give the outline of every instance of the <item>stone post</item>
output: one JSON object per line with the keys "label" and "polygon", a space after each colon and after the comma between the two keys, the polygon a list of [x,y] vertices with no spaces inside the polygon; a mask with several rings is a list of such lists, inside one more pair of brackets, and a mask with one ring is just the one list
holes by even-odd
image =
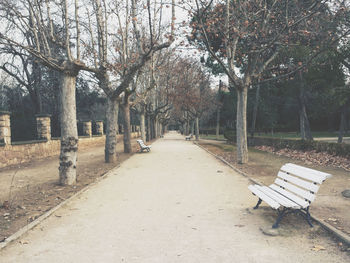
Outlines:
{"label": "stone post", "polygon": [[90,120],[88,121],[84,121],[82,122],[83,136],[93,137],[92,136],[92,124]]}
{"label": "stone post", "polygon": [[96,135],[101,135],[102,137],[103,133],[103,130],[104,126],[103,125],[103,121],[97,121],[95,122],[96,128]]}
{"label": "stone post", "polygon": [[0,142],[3,142],[6,146],[7,144],[10,145],[11,143],[11,131],[10,116],[10,112],[4,111],[0,111]]}
{"label": "stone post", "polygon": [[37,138],[40,140],[51,140],[51,115],[47,114],[37,114],[39,115],[35,115],[36,119],[37,129]]}

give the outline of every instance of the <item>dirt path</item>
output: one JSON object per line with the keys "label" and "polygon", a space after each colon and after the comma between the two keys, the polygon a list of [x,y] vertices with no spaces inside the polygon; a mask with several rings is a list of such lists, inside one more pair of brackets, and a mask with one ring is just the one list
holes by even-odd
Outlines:
{"label": "dirt path", "polygon": [[249,149],[249,163],[244,165],[238,165],[236,158],[236,148],[232,145],[222,144],[215,141],[201,141],[200,144],[211,152],[223,158],[237,168],[246,173],[250,177],[266,185],[270,185],[276,179],[276,175],[281,166],[286,163],[293,163],[309,167],[314,169],[332,174],[332,178],[325,181],[320,188],[315,201],[311,204],[311,214],[325,221],[346,234],[350,236],[350,221],[349,204],[350,200],[342,196],[342,192],[346,189],[350,189],[350,176],[349,172],[339,167],[325,166],[309,163],[304,160],[298,160],[285,156],[259,150],[252,148]]}
{"label": "dirt path", "polygon": [[[38,160],[27,163],[0,169],[0,204],[1,202],[9,199],[10,186],[12,189],[12,196],[15,196],[17,191],[24,190],[30,187],[49,182],[58,182],[58,156],[54,156]],[[78,175],[88,172],[92,169],[101,168],[104,166],[104,145],[79,149],[77,171]],[[117,152],[119,153],[123,152],[123,143],[121,142],[117,144]],[[136,147],[136,138],[132,143],[134,148]]]}
{"label": "dirt path", "polygon": [[[281,225],[280,236],[272,237],[263,235],[258,228],[271,225],[276,216],[266,207],[253,212],[249,208],[255,204],[256,200],[247,189],[248,180],[239,175],[191,142],[186,142],[179,134],[171,133],[154,143],[150,153],[137,154],[128,159],[118,168],[111,171],[110,175],[61,209],[26,235],[18,242],[12,244],[0,253],[0,262],[51,262],[216,262],[349,262],[350,258],[345,252],[340,252],[336,244],[319,229],[312,230],[299,218],[291,217]],[[323,246],[325,250],[316,251],[310,250],[315,246]]]}

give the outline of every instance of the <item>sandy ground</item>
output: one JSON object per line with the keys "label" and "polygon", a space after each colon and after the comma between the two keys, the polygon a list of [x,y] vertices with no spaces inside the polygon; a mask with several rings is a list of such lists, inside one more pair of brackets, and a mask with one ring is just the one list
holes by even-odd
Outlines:
{"label": "sandy ground", "polygon": [[[58,156],[55,156],[32,161],[31,162],[0,169],[0,201],[8,200],[9,193],[11,186],[13,194],[29,187],[41,184],[45,182],[58,182]],[[78,157],[78,174],[83,173],[87,170],[91,169],[91,166],[97,166],[104,163],[104,145],[87,148],[88,147],[79,148]],[[123,143],[119,142],[117,145],[117,152],[119,153],[123,152]],[[136,139],[132,141],[132,146],[136,149]]]}
{"label": "sandy ground", "polygon": [[[63,187],[58,184],[58,156],[33,161],[28,163],[0,169],[0,244],[8,237],[53,207],[57,205],[94,181],[130,157],[132,154],[123,153],[123,143],[117,144],[117,151],[118,159],[116,163],[104,163],[104,146],[84,147],[80,147],[78,155],[77,176],[77,184],[70,187]],[[135,140],[132,141],[133,152],[137,152],[139,148]]]}
{"label": "sandy ground", "polygon": [[[109,176],[68,204],[28,233],[18,242],[13,243],[0,253],[0,262],[36,262],[215,262],[349,262],[350,258],[346,252],[340,252],[336,244],[318,228],[311,230],[303,220],[287,220],[281,227],[279,236],[273,237],[263,235],[259,228],[269,226],[273,223],[275,216],[268,207],[253,211],[249,208],[255,204],[256,200],[247,189],[248,180],[239,175],[191,142],[186,141],[179,134],[171,133],[154,143],[150,153],[136,154],[126,161],[118,168],[111,171]],[[325,248],[325,250],[313,251],[313,246]]]}
{"label": "sandy ground", "polygon": [[221,142],[213,141],[207,141],[201,140],[200,142],[201,146],[213,153],[220,156],[229,162],[234,166],[244,172],[250,177],[266,185],[273,183],[276,178],[277,173],[281,166],[287,163],[293,163],[297,164],[332,174],[331,178],[326,180],[321,186],[317,194],[316,199],[310,206],[310,210],[311,214],[325,221],[350,236],[350,220],[349,205],[350,199],[343,197],[342,192],[346,189],[350,189],[350,173],[342,168],[337,167],[316,165],[311,163],[307,164],[305,160],[298,160],[285,156],[278,155],[268,152],[250,149],[249,156],[249,163],[242,165],[237,165],[236,154],[237,153],[232,151],[232,146],[223,144]]}

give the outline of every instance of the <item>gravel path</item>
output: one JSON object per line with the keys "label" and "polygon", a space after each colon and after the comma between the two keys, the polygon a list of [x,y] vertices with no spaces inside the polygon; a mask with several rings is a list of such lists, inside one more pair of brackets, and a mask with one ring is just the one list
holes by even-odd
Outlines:
{"label": "gravel path", "polygon": [[[270,218],[263,217],[267,209],[252,212],[246,209],[255,205],[256,199],[246,190],[249,183],[247,179],[237,174],[191,142],[185,141],[183,137],[175,133],[169,133],[163,138],[154,143],[150,153],[136,154],[110,173],[107,177],[61,209],[19,240],[0,252],[0,262],[33,262],[37,263],[44,262],[163,262],[272,262],[350,262],[346,253],[340,251],[326,235],[312,239],[305,234],[309,229],[302,219],[300,221],[301,227],[294,231],[289,231],[287,235],[272,237],[262,234],[259,227],[270,225]],[[315,252],[310,249],[317,244],[327,249]]]}

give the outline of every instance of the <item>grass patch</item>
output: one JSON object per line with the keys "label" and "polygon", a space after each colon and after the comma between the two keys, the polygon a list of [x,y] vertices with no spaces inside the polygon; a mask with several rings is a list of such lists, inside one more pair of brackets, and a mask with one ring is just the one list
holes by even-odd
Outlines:
{"label": "grass patch", "polygon": [[[208,134],[210,135],[201,134],[200,137],[202,139],[213,140],[217,140],[217,139],[216,135],[212,135]],[[219,140],[226,140],[223,135],[219,135],[218,141]]]}

